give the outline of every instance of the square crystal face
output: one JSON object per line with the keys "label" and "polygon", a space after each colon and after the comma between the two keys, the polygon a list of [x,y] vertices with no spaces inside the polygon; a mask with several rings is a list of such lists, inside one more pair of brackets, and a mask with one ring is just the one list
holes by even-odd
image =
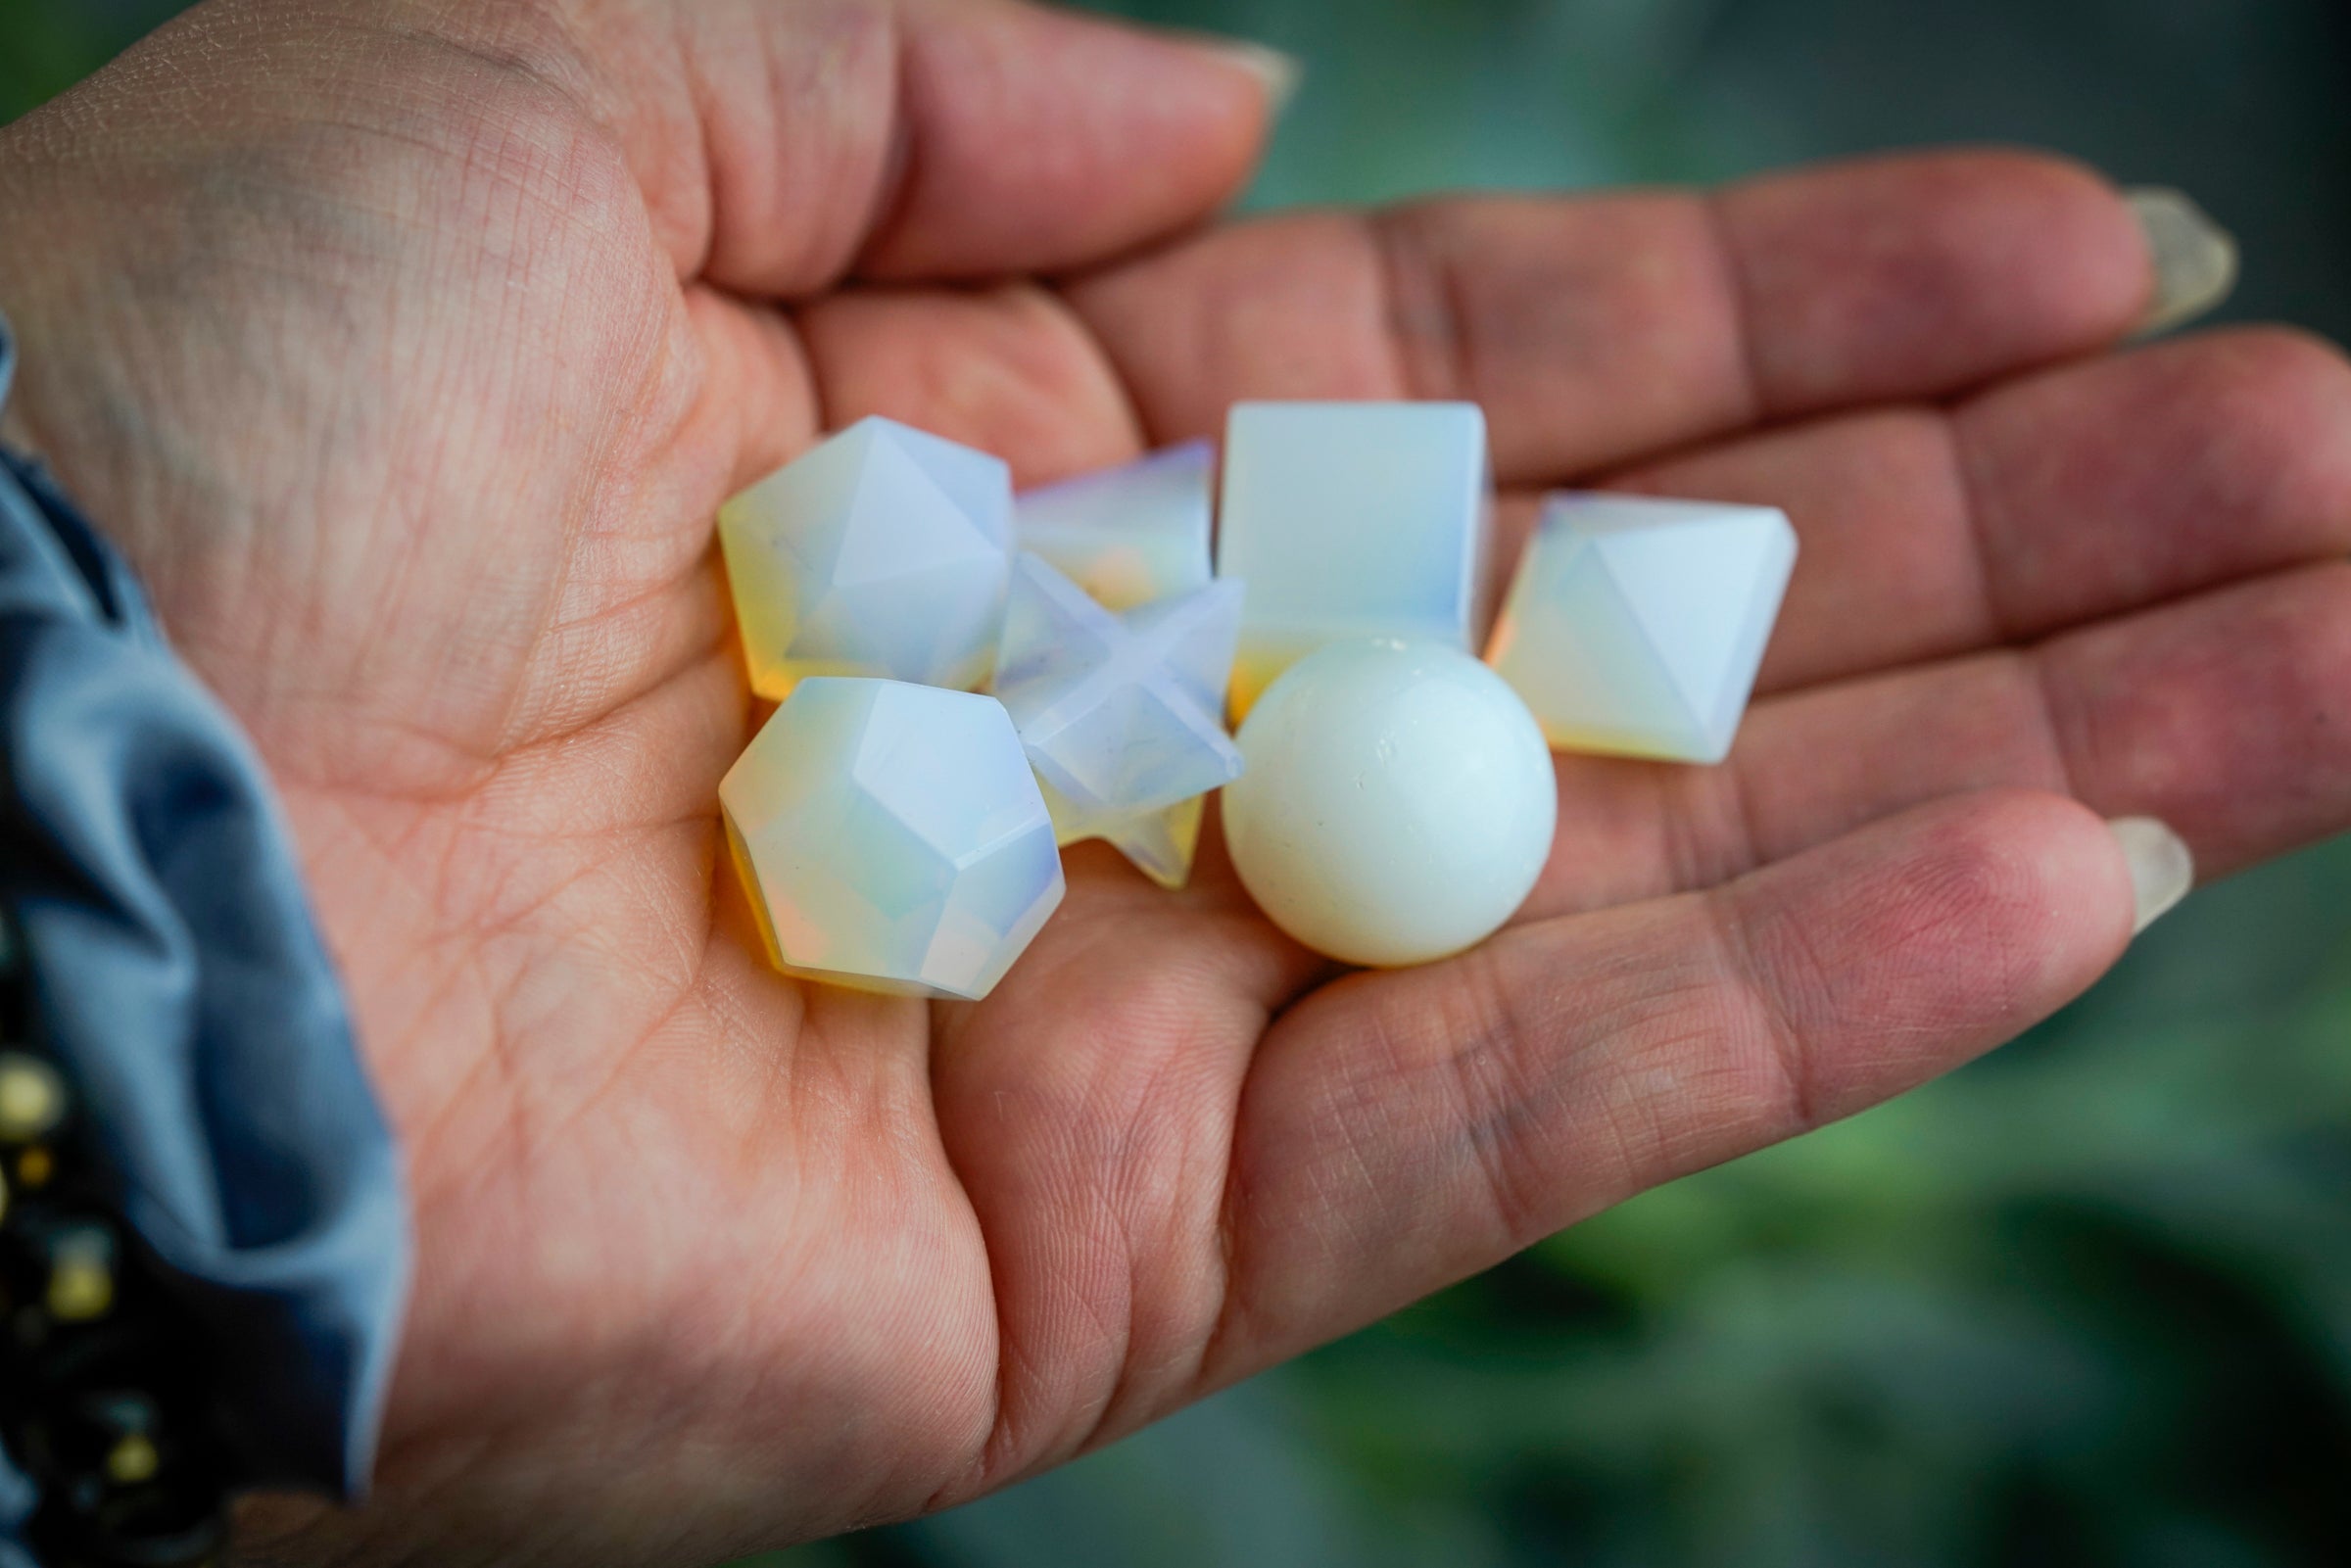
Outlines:
{"label": "square crystal face", "polygon": [[1061,842],[1105,837],[1162,884],[1178,887],[1187,879],[1199,830],[1201,797],[1241,774],[1241,756],[1221,723],[1222,699],[1230,671],[1243,599],[1242,585],[1225,580],[1118,615],[1105,609],[1040,556],[1024,552],[1015,565],[995,684],[1038,777]]}
{"label": "square crystal face", "polygon": [[1017,547],[1039,555],[1107,608],[1121,610],[1205,588],[1211,580],[1213,443],[1196,441],[1166,449],[1133,462],[1026,492],[1015,498],[1014,516]]}
{"label": "square crystal face", "polygon": [[890,993],[974,999],[985,997],[1043,926],[1063,896],[1064,881],[1053,823],[1008,714],[993,697],[871,679],[819,677],[802,680],[725,777],[719,789],[730,848],[774,964],[797,977]]}
{"label": "square crystal face", "polygon": [[1225,442],[1218,574],[1247,581],[1248,595],[1231,688],[1232,716],[1236,724],[1266,686],[1295,660],[1333,641],[1369,636],[1426,639],[1473,653],[1482,645],[1487,608],[1483,592],[1492,512],[1485,420],[1477,405],[1463,403],[1243,403],[1231,408]]}
{"label": "square crystal face", "polygon": [[853,424],[724,504],[719,529],[751,686],[760,695],[779,700],[809,675],[869,676],[956,689],[976,688],[987,677],[1001,616],[1012,546],[1010,470],[1000,459],[878,416]]}
{"label": "square crystal face", "polygon": [[1528,704],[1555,748],[1702,763],[1719,762],[1729,753],[1797,558],[1797,537],[1785,514],[1774,508],[1562,492],[1548,498],[1498,620],[1487,658]]}

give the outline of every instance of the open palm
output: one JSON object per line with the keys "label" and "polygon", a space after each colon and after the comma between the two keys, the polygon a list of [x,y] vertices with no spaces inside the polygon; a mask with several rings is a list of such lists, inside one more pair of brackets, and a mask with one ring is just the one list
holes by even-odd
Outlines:
{"label": "open palm", "polygon": [[[1227,53],[988,0],[216,1],[0,140],[0,295],[26,340],[24,429],[135,555],[182,647],[254,732],[280,784],[412,1173],[421,1267],[370,1509],[257,1516],[257,1550],[297,1560],[683,1562],[950,1503],[1062,1459],[1434,1289],[1637,1190],[1868,1105],[1998,1043],[2088,985],[2129,940],[2133,891],[2105,816],[2160,815],[2220,874],[2351,821],[2351,386],[2332,351],[2282,333],[2232,333],[2109,356],[2153,287],[2144,241],[2113,191],[2071,166],[2013,154],[1927,156],[1778,177],[1720,193],[1479,200],[1197,228],[1245,180],[1269,117],[1265,76]],[[938,1006],[796,985],[770,973],[715,846],[715,785],[752,727],[710,540],[715,504],[829,429],[878,411],[999,451],[1032,483],[1216,429],[1236,397],[1468,397],[1485,404],[1516,527],[1545,487],[1594,481],[1785,505],[1806,551],[1741,746],[1721,770],[1561,759],[1559,844],[1529,907],[1481,950],[1417,972],[1342,975],[1259,918],[1210,836],[1191,888],[1164,894],[1097,844],[1072,850],[1066,905],[985,1004]]]}

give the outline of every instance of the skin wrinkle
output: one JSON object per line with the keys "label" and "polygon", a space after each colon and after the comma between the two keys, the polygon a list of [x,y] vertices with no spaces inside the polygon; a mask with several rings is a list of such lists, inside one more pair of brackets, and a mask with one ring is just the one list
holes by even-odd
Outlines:
{"label": "skin wrinkle", "polygon": [[[1135,1347],[1141,1340],[1130,1323],[1117,1372],[1092,1417],[1072,1448],[1074,1452],[1089,1451],[1110,1440],[1110,1435],[1131,1429],[1127,1422],[1136,1403],[1147,1409],[1171,1388],[1181,1388],[1195,1369],[1179,1347],[1192,1336],[1180,1330],[1159,1336],[1178,1347],[1148,1368],[1134,1365]],[[1156,1120],[1160,1102],[1178,1097],[1166,1093],[1169,1079],[1188,1059],[1195,1041],[1185,1040],[1167,1050],[1161,1063],[1133,1094],[1120,1141],[1128,1150],[1152,1141],[1141,1134]],[[1246,1077],[1249,1053],[1243,1053],[1240,1069],[1231,1075],[1234,1091],[1210,1094],[1208,1103],[1231,1109],[1212,1119],[1211,1140],[1217,1157],[1206,1164],[1218,1192],[1205,1208],[1211,1215],[1222,1210],[1224,1173],[1229,1168],[1238,1117],[1237,1085]],[[1139,1244],[1130,1220],[1122,1212],[1129,1303],[1155,1300],[1143,1261],[1153,1249]],[[1213,1275],[1223,1260],[1211,1230],[1209,1249],[1187,1248],[1181,1227],[1172,1225],[1171,1249],[1210,1259],[1208,1271]],[[1210,1304],[1223,1295],[1223,1281],[1200,1281],[1195,1294]],[[1187,1170],[1198,1162],[1177,1160],[1177,1167]]]}
{"label": "skin wrinkle", "polygon": [[2025,690],[2026,706],[2036,722],[2043,752],[2053,773],[2054,791],[2078,799],[2087,798],[2077,791],[2068,730],[2059,720],[2060,709],[2051,687],[2047,660],[2030,649],[2017,655],[2015,663]]}
{"label": "skin wrinkle", "polygon": [[1539,1161],[1528,1157],[1528,1147],[1550,1102],[1549,1085],[1530,1075],[1530,1053],[1511,1049],[1512,1042],[1552,1035],[1552,1030],[1529,1031],[1514,1016],[1511,991],[1485,950],[1474,949],[1458,960],[1457,974],[1465,979],[1464,1019],[1447,1021],[1437,1037],[1459,1042],[1441,1058],[1455,1086],[1456,1112],[1449,1119],[1460,1122],[1464,1146],[1483,1189],[1496,1233],[1507,1247],[1537,1235],[1547,1194],[1528,1179],[1538,1174]]}
{"label": "skin wrinkle", "polygon": [[857,231],[862,235],[829,282],[856,273],[865,259],[888,248],[889,241],[906,226],[920,182],[918,128],[920,114],[910,72],[908,35],[895,1],[881,13],[887,21],[887,45],[882,51],[889,66],[889,85],[887,92],[887,137],[867,207]]}
{"label": "skin wrinkle", "polygon": [[1799,1131],[1822,1125],[1828,1103],[1816,1081],[1812,1054],[1785,994],[1790,957],[1799,965],[1797,990],[1820,997],[1834,993],[1806,933],[1786,922],[1779,928],[1786,936],[1785,950],[1776,951],[1767,970],[1748,926],[1752,914],[1737,907],[1734,894],[1700,899],[1710,918],[1705,924],[1719,956],[1719,967],[1755,1020],[1786,1102],[1782,1124]]}
{"label": "skin wrinkle", "polygon": [[2022,623],[2005,602],[1991,542],[1998,528],[1988,509],[1988,491],[1978,469],[1978,458],[1967,438],[1967,427],[1961,414],[1945,410],[1939,424],[1949,450],[1950,475],[1959,497],[1959,513],[1969,535],[1968,558],[1977,566],[1973,587],[1981,601],[1983,620],[1990,629],[1990,641],[1998,643],[2018,641]]}
{"label": "skin wrinkle", "polygon": [[[511,987],[522,982],[520,970],[503,986],[489,975],[486,936],[519,931],[565,893],[601,873],[606,866],[583,862],[522,905],[493,919],[468,905],[462,913],[451,912],[446,894],[429,902],[444,911],[439,920],[445,928],[469,930],[468,964],[486,998],[492,992],[510,997]],[[442,881],[446,887],[456,866],[473,863],[479,852],[478,834],[486,832],[504,836],[495,826],[482,825],[468,831],[453,831],[448,837],[442,863]],[[699,990],[707,944],[693,953],[662,1018],[673,1017],[686,998]],[[452,1109],[472,1098],[477,1074],[458,1084],[440,1112],[425,1122],[419,1137],[429,1143]],[[698,809],[695,815],[696,840],[707,840],[708,827]],[[520,1037],[523,1032],[508,1024],[492,1026],[499,1038]],[[615,1078],[627,1069],[625,1057],[612,1068]],[[503,1059],[492,1059],[483,1066],[506,1069]],[[470,797],[478,801],[487,799],[487,786]],[[698,857],[710,858],[706,843],[696,851]],[[486,1002],[495,1017],[502,1011],[498,1003]],[[706,883],[707,872],[694,879]],[[519,759],[509,758],[504,766],[511,767]],[[508,1088],[509,1102],[517,1090]]]}
{"label": "skin wrinkle", "polygon": [[1363,222],[1380,279],[1379,292],[1385,304],[1385,334],[1395,347],[1395,382],[1404,397],[1424,401],[1447,401],[1460,398],[1478,383],[1469,369],[1470,347],[1455,280],[1443,256],[1424,245],[1412,208],[1372,213]]}
{"label": "skin wrinkle", "polygon": [[1732,426],[1761,422],[1770,413],[1756,339],[1755,309],[1743,255],[1721,196],[1710,192],[1698,197],[1695,202],[1712,241],[1715,262],[1719,272],[1726,318],[1732,323],[1733,363],[1736,370],[1736,388],[1730,401],[1742,412],[1729,421]]}

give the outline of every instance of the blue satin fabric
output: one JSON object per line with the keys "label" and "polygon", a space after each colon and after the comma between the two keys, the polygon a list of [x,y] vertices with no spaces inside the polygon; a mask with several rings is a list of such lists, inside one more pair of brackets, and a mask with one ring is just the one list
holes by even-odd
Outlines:
{"label": "blue satin fabric", "polygon": [[[236,1473],[250,1484],[298,1485],[352,1496],[363,1490],[405,1301],[411,1247],[399,1158],[359,1057],[337,977],[312,922],[287,831],[259,759],[231,718],[169,650],[132,575],[33,464],[0,454],[0,890],[24,929],[38,1018],[104,1153],[118,1210],[165,1262],[169,1292],[216,1350]],[[0,404],[13,373],[13,343],[0,320]],[[0,1499],[18,1481],[0,1459]]]}

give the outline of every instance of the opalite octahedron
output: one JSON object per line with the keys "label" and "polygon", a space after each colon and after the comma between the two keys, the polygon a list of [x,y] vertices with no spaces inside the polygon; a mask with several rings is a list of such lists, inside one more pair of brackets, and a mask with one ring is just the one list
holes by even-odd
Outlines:
{"label": "opalite octahedron", "polygon": [[719,531],[753,689],[779,700],[801,679],[816,675],[873,676],[957,689],[974,688],[986,678],[997,636],[1011,552],[1011,495],[1008,465],[995,457],[878,416],[861,420],[729,501],[720,511]]}
{"label": "opalite octahedron", "polygon": [[803,679],[722,781],[720,791],[730,845],[774,963],[790,974],[871,990],[974,999],[987,995],[1064,896],[1064,880],[1052,822],[1005,708],[993,697],[872,679]]}
{"label": "opalite octahedron", "polygon": [[1243,596],[1242,585],[1229,579],[1116,616],[1039,556],[1023,552],[1014,569],[995,685],[1036,771],[1061,842],[1105,837],[1164,886],[1179,886],[1187,879],[1198,837],[1204,795],[1240,775],[1242,757],[1221,725],[1222,700],[1231,666]]}
{"label": "opalite octahedron", "polygon": [[1204,588],[1211,579],[1211,486],[1216,455],[1211,442],[1195,441],[1160,451],[1134,462],[1022,493],[1013,503],[1017,547],[1038,554],[1109,609],[1121,610]]}
{"label": "opalite octahedron", "polygon": [[1527,703],[1555,748],[1703,763],[1719,762],[1729,753],[1797,556],[1797,535],[1778,508],[1655,499],[1622,495],[1561,493],[1549,498],[1496,625],[1488,659]]}
{"label": "opalite octahedron", "polygon": [[1220,574],[1244,580],[1250,587],[1230,694],[1236,724],[1270,682],[1295,660],[1328,642],[1369,636],[1418,640],[1476,655],[1482,643],[1486,609],[1483,594],[1490,511],[1485,419],[1477,405],[1463,403],[1259,403],[1235,404],[1227,425],[1218,563]]}

